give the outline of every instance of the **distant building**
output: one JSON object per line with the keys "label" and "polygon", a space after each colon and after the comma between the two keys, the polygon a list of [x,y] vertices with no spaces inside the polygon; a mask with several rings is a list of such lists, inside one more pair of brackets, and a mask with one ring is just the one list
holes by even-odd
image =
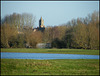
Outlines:
{"label": "distant building", "polygon": [[38,48],[51,48],[51,43],[39,43],[35,46]]}
{"label": "distant building", "polygon": [[45,28],[44,23],[44,19],[43,21],[42,16],[39,21],[39,28]]}
{"label": "distant building", "polygon": [[42,16],[39,21],[39,27],[33,29],[34,33],[35,31],[39,31],[43,32],[45,30],[44,21],[42,18]]}

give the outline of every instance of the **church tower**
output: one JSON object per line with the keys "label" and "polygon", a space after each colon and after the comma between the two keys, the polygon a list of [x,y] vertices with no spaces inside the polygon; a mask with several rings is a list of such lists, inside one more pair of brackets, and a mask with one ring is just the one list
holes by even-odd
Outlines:
{"label": "church tower", "polygon": [[39,21],[39,28],[38,29],[43,32],[45,30],[44,21],[42,18],[42,16]]}
{"label": "church tower", "polygon": [[44,23],[44,19],[43,21],[42,16],[39,21],[39,27],[33,29],[34,31],[34,32],[38,30],[39,31],[44,32],[45,28]]}
{"label": "church tower", "polygon": [[43,21],[42,16],[39,21],[39,28],[45,28],[44,23],[44,19]]}

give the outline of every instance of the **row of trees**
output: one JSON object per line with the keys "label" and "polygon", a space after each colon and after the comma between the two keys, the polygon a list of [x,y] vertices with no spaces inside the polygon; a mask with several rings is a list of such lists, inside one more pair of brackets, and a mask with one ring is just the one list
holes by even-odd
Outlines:
{"label": "row of trees", "polygon": [[46,30],[45,31],[44,37],[47,37],[43,39],[48,41],[46,42],[48,42],[52,43],[52,47],[57,48],[76,48],[91,49],[99,49],[99,12],[95,12],[97,11],[93,12],[93,13],[88,15],[86,18],[82,18],[74,19],[70,21],[66,24],[60,26],[50,27]]}
{"label": "row of trees", "polygon": [[3,20],[2,18],[1,25],[1,47],[9,48],[10,47],[21,47],[19,48],[24,47],[25,47],[25,44],[28,43],[29,43],[29,37],[31,32],[32,34],[32,30],[30,30],[34,24],[35,20],[35,17],[31,14],[24,13],[22,14],[18,14],[14,13],[11,15],[7,15]]}
{"label": "row of trees", "polygon": [[15,13],[9,16],[7,16],[2,20],[1,31],[1,47],[12,47],[24,48],[26,44],[30,45],[31,47],[36,48],[36,44],[39,43],[50,43],[52,44],[52,48],[76,48],[93,49],[99,49],[99,13],[97,12],[93,12],[95,13],[89,14],[86,18],[82,18],[74,19],[70,21],[66,24],[65,24],[58,26],[50,27],[46,27],[44,32],[39,31],[33,32],[32,28],[30,27],[34,26],[35,18],[35,17],[30,14],[17,14]]}

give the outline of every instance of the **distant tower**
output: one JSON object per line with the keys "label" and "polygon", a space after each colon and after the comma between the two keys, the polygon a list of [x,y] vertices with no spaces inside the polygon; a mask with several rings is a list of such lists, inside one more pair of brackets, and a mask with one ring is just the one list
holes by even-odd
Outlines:
{"label": "distant tower", "polygon": [[39,28],[45,28],[44,23],[44,19],[43,21],[42,16],[39,21]]}
{"label": "distant tower", "polygon": [[34,32],[38,30],[39,31],[44,32],[45,28],[44,23],[44,19],[43,21],[42,16],[39,21],[39,27],[36,28],[32,28]]}

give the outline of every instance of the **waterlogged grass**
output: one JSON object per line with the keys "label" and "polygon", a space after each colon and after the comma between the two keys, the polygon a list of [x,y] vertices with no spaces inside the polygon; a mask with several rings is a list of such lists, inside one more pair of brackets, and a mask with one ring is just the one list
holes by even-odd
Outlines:
{"label": "waterlogged grass", "polygon": [[99,75],[99,60],[97,59],[66,59],[50,60],[41,60],[25,59],[1,59],[1,75]]}
{"label": "waterlogged grass", "polygon": [[14,48],[10,49],[12,48],[6,49],[2,48],[1,51],[2,52],[19,52],[32,53],[55,53],[68,54],[80,54],[93,55],[99,55],[99,50],[92,50],[78,49],[34,49],[20,48]]}
{"label": "waterlogged grass", "polygon": [[[99,59],[66,59],[46,60],[42,60],[26,59],[1,59],[1,75],[99,75]],[[11,48],[13,49],[1,49],[1,52],[18,52],[33,53],[54,53],[69,54],[80,54],[95,55],[99,55],[99,50],[92,50],[76,49],[34,49],[18,48],[13,48],[15,49]]]}

